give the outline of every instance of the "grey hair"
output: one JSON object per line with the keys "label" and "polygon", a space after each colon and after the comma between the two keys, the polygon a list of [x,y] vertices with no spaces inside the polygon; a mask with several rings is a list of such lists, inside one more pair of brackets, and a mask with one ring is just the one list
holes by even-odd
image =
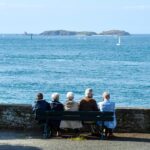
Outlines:
{"label": "grey hair", "polygon": [[53,93],[51,96],[52,100],[59,100],[59,93]]}
{"label": "grey hair", "polygon": [[88,97],[88,94],[93,92],[92,88],[87,88],[85,91],[85,96]]}
{"label": "grey hair", "polygon": [[74,93],[72,92],[67,92],[66,96],[68,99],[71,98],[73,99],[74,97]]}
{"label": "grey hair", "polygon": [[102,97],[105,98],[107,97],[105,96],[110,96],[110,93],[108,91],[104,91],[106,92],[103,92]]}

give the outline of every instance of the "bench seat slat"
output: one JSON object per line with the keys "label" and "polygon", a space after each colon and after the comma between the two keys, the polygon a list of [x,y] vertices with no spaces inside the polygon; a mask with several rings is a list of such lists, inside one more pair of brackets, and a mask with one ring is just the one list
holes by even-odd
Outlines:
{"label": "bench seat slat", "polygon": [[78,117],[70,117],[66,116],[60,117],[51,116],[46,118],[44,117],[37,117],[41,119],[57,120],[64,120],[79,121],[113,121],[113,118],[111,117],[99,117],[95,118],[87,117],[80,117],[82,116]]}
{"label": "bench seat slat", "polygon": [[37,118],[41,119],[58,120],[67,120],[76,121],[80,120],[81,121],[113,121],[113,114],[115,113],[111,112],[100,112],[96,111],[98,112],[90,111],[48,111],[44,112],[37,112],[36,115]]}
{"label": "bench seat slat", "polygon": [[74,115],[85,115],[89,116],[102,115],[108,115],[112,116],[113,114],[113,112],[106,112],[92,111],[46,111],[44,112],[38,111],[35,113],[42,115],[71,115],[69,114]]}

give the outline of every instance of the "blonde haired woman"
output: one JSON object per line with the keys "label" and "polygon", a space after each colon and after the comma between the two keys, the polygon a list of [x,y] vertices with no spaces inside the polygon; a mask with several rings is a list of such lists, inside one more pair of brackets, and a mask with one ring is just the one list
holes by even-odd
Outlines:
{"label": "blonde haired woman", "polygon": [[[66,103],[65,101],[64,107],[65,111],[78,111],[79,109],[79,104],[78,103],[74,101],[74,96],[73,92],[68,92],[66,96],[67,98]],[[74,129],[76,133],[77,131],[78,133],[78,129],[83,127],[82,126],[82,125],[81,121],[61,121],[60,128],[67,129],[65,128],[70,129]]]}

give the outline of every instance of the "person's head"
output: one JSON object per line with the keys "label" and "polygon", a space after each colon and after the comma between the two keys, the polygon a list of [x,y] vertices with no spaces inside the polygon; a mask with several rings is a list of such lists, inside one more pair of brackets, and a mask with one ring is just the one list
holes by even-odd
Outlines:
{"label": "person's head", "polygon": [[73,100],[74,98],[74,93],[72,92],[68,92],[66,95],[67,99],[69,100]]}
{"label": "person's head", "polygon": [[42,93],[38,93],[36,96],[36,100],[43,100],[43,94]]}
{"label": "person's head", "polygon": [[87,88],[85,91],[85,97],[92,98],[93,96],[93,90],[91,88]]}
{"label": "person's head", "polygon": [[105,93],[104,91],[102,95],[103,99],[109,100],[110,98],[110,93],[105,91]]}
{"label": "person's head", "polygon": [[59,101],[59,94],[57,93],[53,93],[51,96],[52,100],[55,101]]}

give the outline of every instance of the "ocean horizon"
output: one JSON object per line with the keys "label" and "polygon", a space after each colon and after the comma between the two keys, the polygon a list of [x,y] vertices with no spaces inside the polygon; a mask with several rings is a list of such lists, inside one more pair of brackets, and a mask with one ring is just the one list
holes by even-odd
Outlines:
{"label": "ocean horizon", "polygon": [[12,104],[13,103],[32,104],[38,92],[42,92],[47,102],[51,99],[50,95],[54,92],[60,93],[60,101],[63,102],[66,100],[66,93],[70,91],[74,92],[76,101],[80,101],[81,98],[84,97],[84,90],[91,87],[94,91],[94,97],[98,103],[102,99],[102,93],[105,91],[109,91],[111,95],[111,100],[116,102],[116,106],[131,107],[139,107],[150,108],[150,38],[150,34],[135,34],[128,36],[121,36],[121,45],[117,47],[118,37],[116,36],[41,36],[39,35],[33,36],[31,41],[31,37],[26,35],[4,34],[0,34],[0,103]]}

